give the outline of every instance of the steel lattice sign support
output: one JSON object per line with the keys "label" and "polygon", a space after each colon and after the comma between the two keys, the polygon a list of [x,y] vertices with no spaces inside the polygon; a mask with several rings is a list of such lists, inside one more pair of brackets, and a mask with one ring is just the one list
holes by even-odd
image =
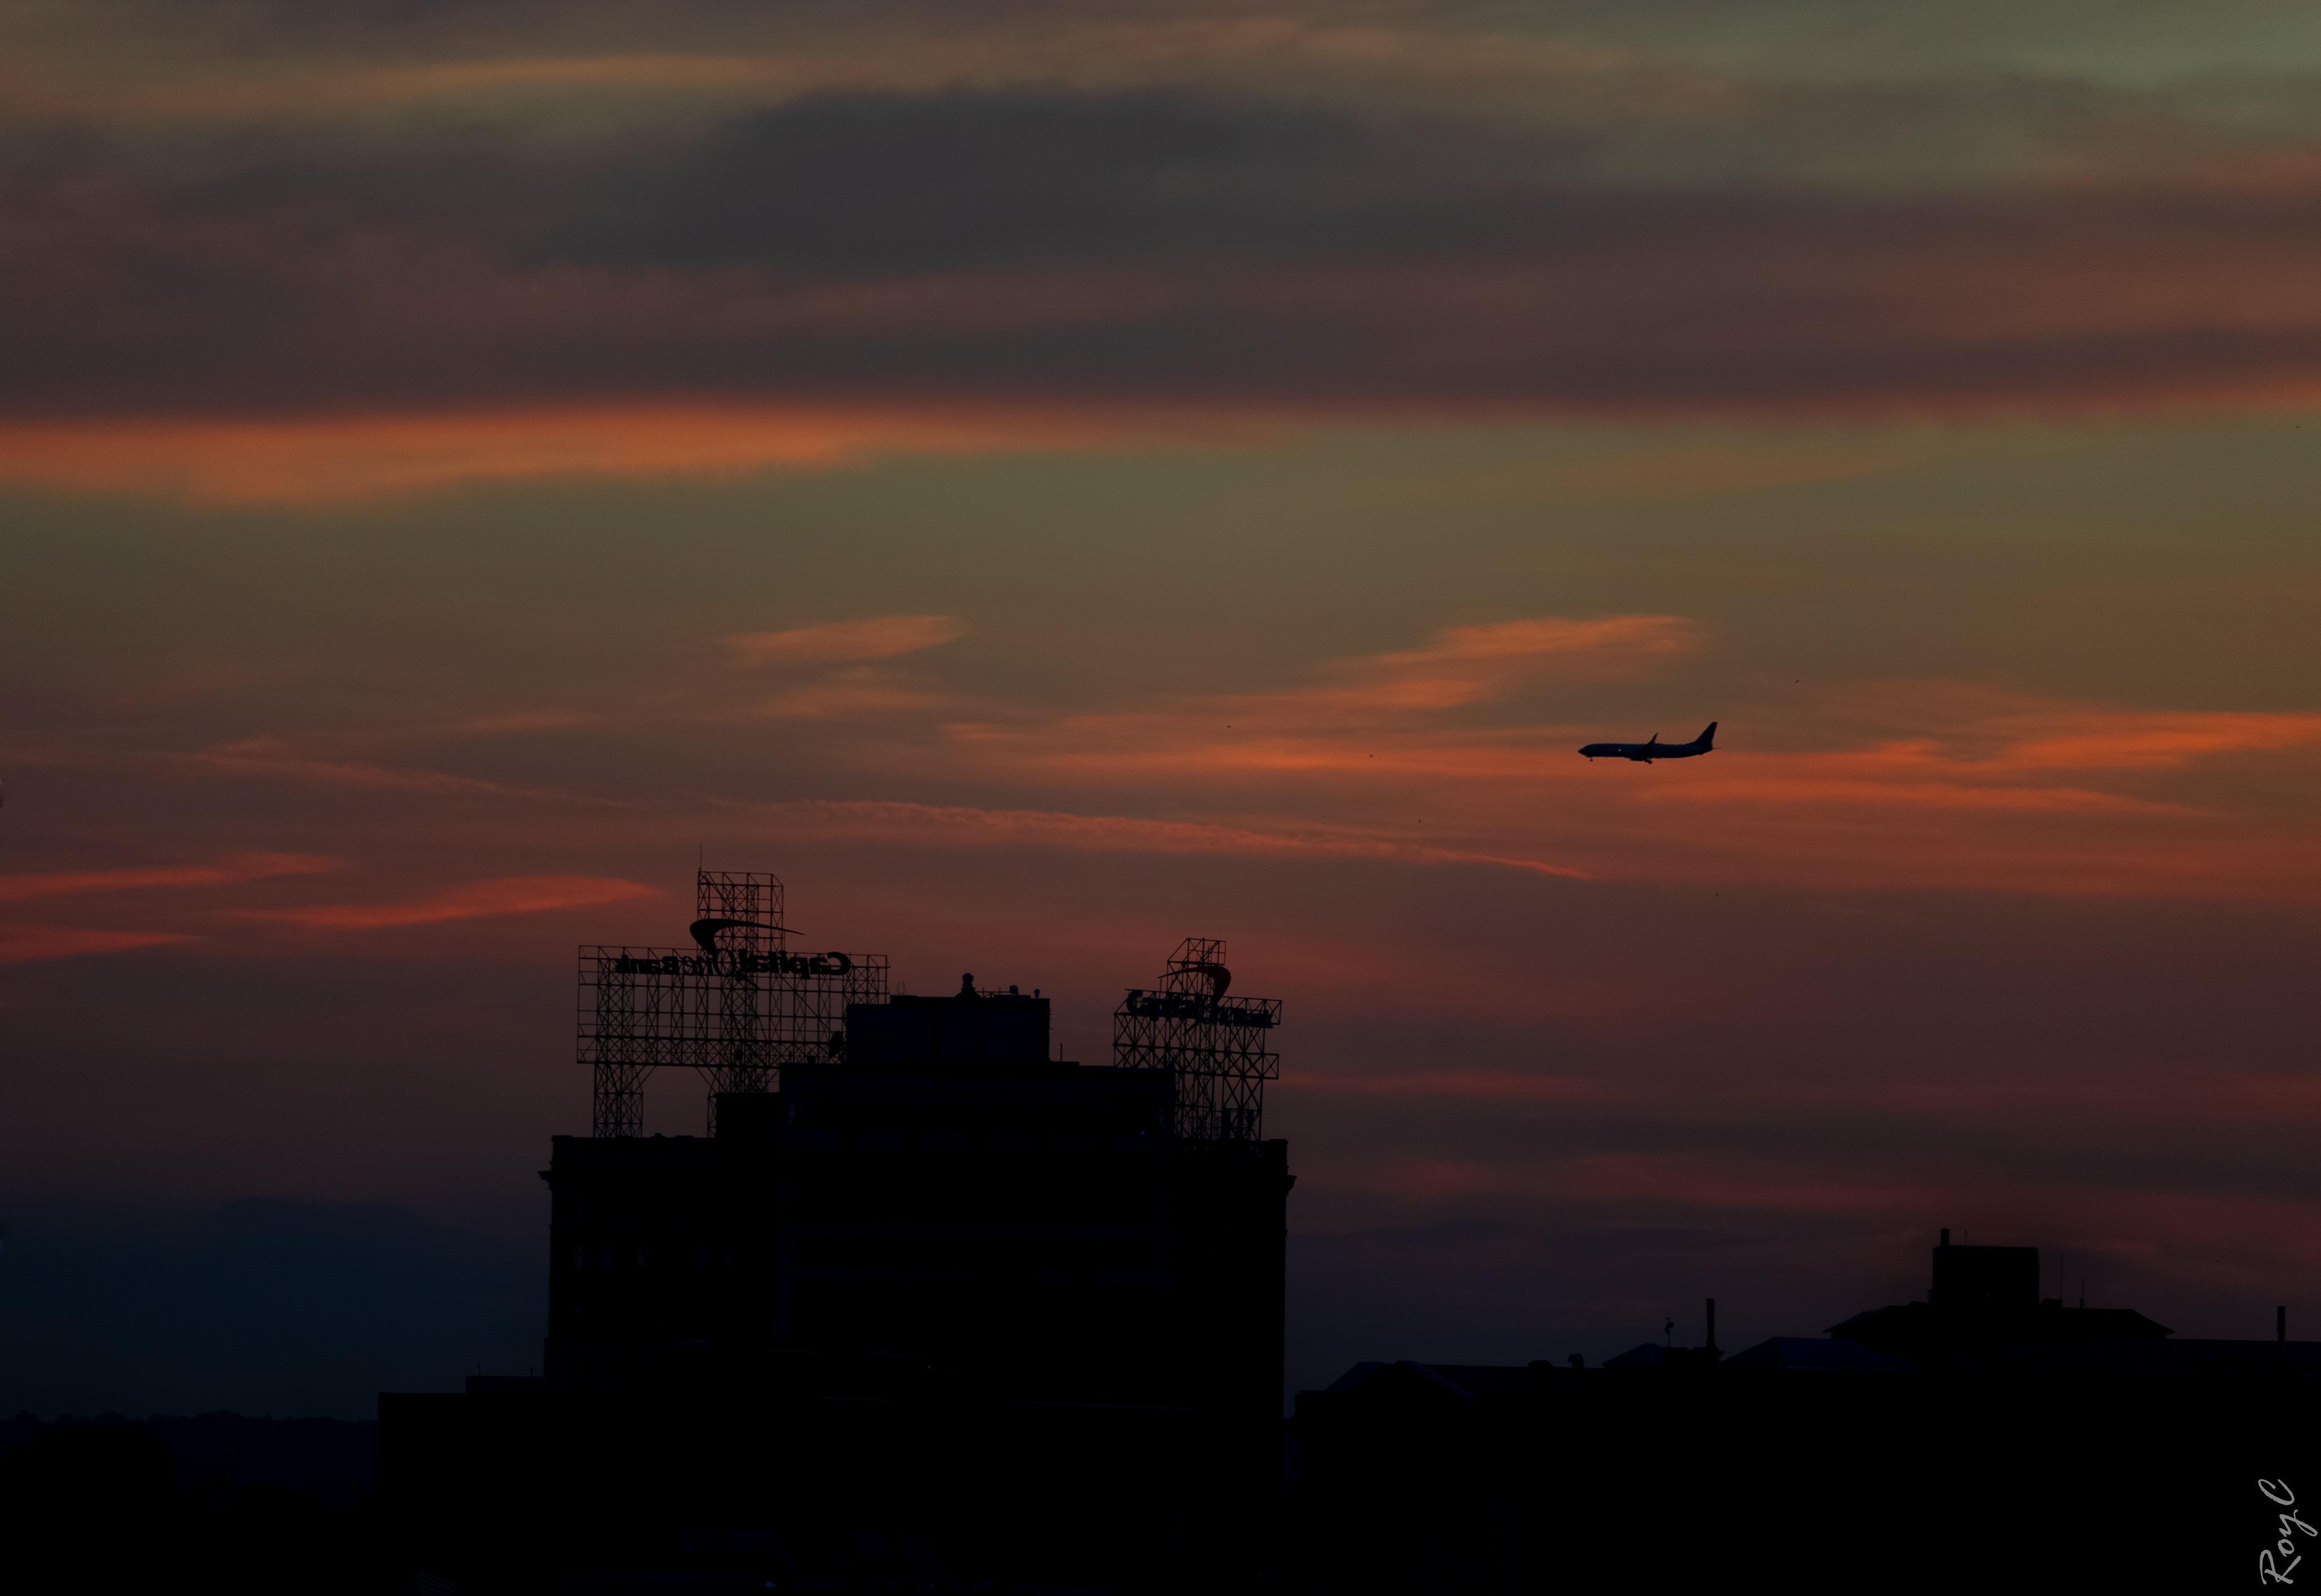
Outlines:
{"label": "steel lattice sign support", "polygon": [[1175,1132],[1180,1138],[1209,1141],[1261,1141],[1264,1084],[1279,1076],[1279,1055],[1267,1047],[1283,1011],[1280,1000],[1228,997],[1231,974],[1224,965],[1225,944],[1222,939],[1185,939],[1154,990],[1132,989],[1115,1016],[1114,1062],[1122,1068],[1168,1069],[1175,1084]]}
{"label": "steel lattice sign support", "polygon": [[599,1137],[641,1136],[644,1082],[658,1067],[682,1066],[697,1070],[709,1088],[709,1130],[713,1135],[717,1093],[771,1091],[785,1063],[828,1061],[842,1047],[846,1005],[887,1001],[888,964],[885,956],[791,952],[783,911],[783,884],[770,874],[701,871],[697,877],[693,948],[584,946],[579,948],[578,1059],[593,1075],[593,1135]]}

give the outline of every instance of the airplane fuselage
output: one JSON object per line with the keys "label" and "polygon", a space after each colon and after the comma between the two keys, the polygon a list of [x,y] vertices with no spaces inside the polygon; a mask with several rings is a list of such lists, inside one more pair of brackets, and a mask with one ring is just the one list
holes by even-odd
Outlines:
{"label": "airplane fuselage", "polygon": [[1712,722],[1698,738],[1688,743],[1660,744],[1656,737],[1643,744],[1604,742],[1587,745],[1577,750],[1584,757],[1589,758],[1620,758],[1636,762],[1649,763],[1662,759],[1687,758],[1714,751],[1713,741],[1717,723]]}

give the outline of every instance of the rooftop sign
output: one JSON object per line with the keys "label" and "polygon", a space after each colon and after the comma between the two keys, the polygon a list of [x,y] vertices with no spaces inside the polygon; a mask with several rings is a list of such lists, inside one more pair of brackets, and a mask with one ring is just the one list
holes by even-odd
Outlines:
{"label": "rooftop sign", "polygon": [[855,967],[850,956],[837,951],[815,955],[722,949],[707,955],[620,955],[613,961],[612,972],[623,975],[714,975],[732,977],[760,975],[844,975]]}
{"label": "rooftop sign", "polygon": [[1277,1022],[1275,1005],[1265,1000],[1240,1000],[1217,997],[1206,993],[1131,989],[1122,1012],[1144,1019],[1181,1019],[1242,1028],[1272,1028]]}

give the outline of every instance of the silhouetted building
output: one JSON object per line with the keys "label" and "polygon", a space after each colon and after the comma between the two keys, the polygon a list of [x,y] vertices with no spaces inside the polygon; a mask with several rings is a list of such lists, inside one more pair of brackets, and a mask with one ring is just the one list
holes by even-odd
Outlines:
{"label": "silhouetted building", "polygon": [[[1115,1018],[1115,1062],[1091,1066],[1051,1057],[1048,999],[963,983],[956,996],[887,996],[883,958],[785,950],[778,882],[703,873],[697,951],[584,948],[582,1058],[595,1071],[595,1136],[552,1138],[550,1320],[543,1375],[471,1379],[465,1396],[382,1396],[382,1483],[417,1565],[504,1583],[547,1572],[571,1586],[639,1570],[827,1582],[971,1580],[1127,1588],[1155,1580],[1223,1588],[1252,1573],[1279,1470],[1288,1147],[1261,1130],[1279,1002],[1228,997],[1223,943],[1188,939],[1152,990],[1132,990]],[[668,1063],[698,1067],[713,1087],[709,1136],[641,1135],[643,1075]]]}
{"label": "silhouetted building", "polygon": [[1277,1411],[1281,1338],[1287,1144],[1188,1140],[1172,1132],[1173,1081],[1168,1070],[1089,1066],[1049,1059],[1049,1000],[967,989],[953,998],[905,997],[847,1009],[842,1062],[787,1066],[778,1092],[721,1095],[715,1138],[554,1138],[548,1378],[560,1383],[626,1383],[711,1374],[777,1347],[924,1355],[1033,1396]]}

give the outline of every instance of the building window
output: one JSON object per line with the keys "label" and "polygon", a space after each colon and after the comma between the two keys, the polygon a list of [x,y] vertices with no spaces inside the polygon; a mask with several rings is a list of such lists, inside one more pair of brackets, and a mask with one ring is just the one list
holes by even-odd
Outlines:
{"label": "building window", "polygon": [[694,1266],[697,1269],[705,1269],[711,1265],[711,1250],[705,1247],[696,1247],[693,1256]]}
{"label": "building window", "polygon": [[647,1249],[643,1247],[638,1247],[635,1251],[635,1266],[642,1268],[647,1266]]}
{"label": "building window", "polygon": [[576,1246],[572,1250],[572,1266],[576,1268],[584,1267],[586,1263],[586,1247]]}
{"label": "building window", "polygon": [[597,1267],[607,1268],[614,1266],[614,1249],[607,1247],[598,1248],[597,1260]]}

